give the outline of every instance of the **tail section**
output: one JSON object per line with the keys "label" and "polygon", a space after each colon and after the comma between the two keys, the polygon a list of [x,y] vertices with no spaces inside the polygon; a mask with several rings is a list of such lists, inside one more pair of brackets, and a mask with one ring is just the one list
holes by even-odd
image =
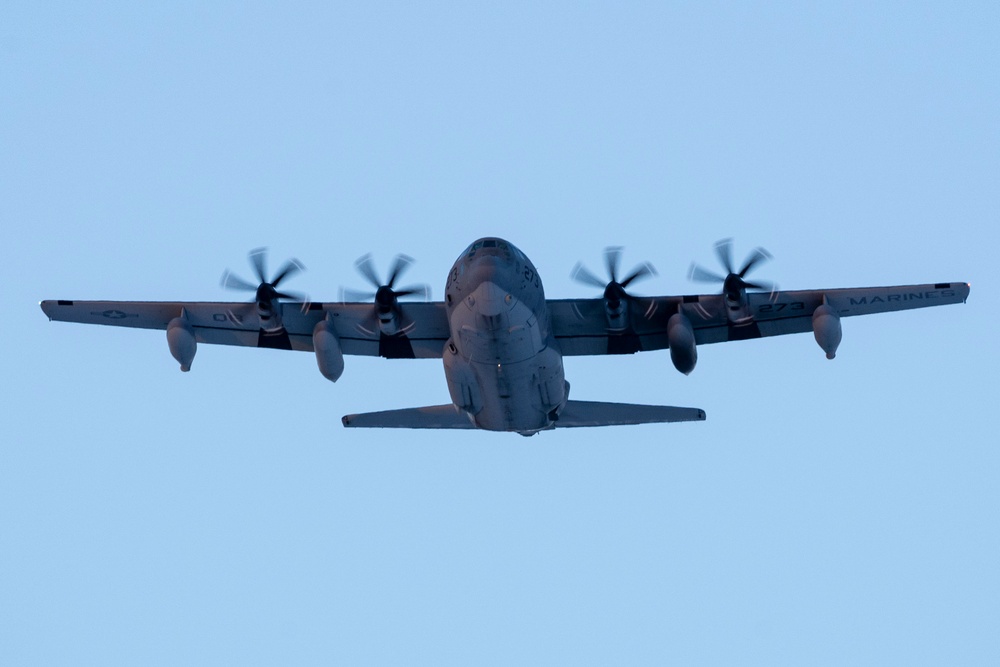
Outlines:
{"label": "tail section", "polygon": [[[647,424],[705,420],[706,416],[703,410],[695,408],[570,400],[547,429]],[[449,429],[472,429],[477,428],[466,414],[456,409],[453,404],[440,405],[359,414],[343,416],[342,420],[345,427],[364,428]]]}
{"label": "tail section", "polygon": [[704,421],[707,417],[703,410],[696,408],[601,402],[579,401],[569,400],[557,419],[553,424],[554,428],[609,426],[692,421]]}
{"label": "tail section", "polygon": [[440,405],[348,415],[342,417],[342,422],[345,427],[368,428],[445,429],[472,429],[477,428],[464,412],[460,412],[453,404]]}

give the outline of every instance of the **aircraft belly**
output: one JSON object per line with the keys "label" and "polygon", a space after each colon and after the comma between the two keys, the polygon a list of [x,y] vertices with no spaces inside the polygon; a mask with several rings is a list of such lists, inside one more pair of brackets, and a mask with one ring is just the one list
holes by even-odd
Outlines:
{"label": "aircraft belly", "polygon": [[535,316],[525,306],[519,304],[504,314],[502,325],[496,328],[487,328],[474,321],[470,322],[463,322],[459,328],[461,350],[471,361],[479,363],[495,363],[512,364],[530,359],[544,347]]}
{"label": "aircraft belly", "polygon": [[[459,306],[452,311],[450,321],[454,346],[451,359],[447,354],[445,366],[454,403],[471,415],[477,427],[489,430],[531,433],[551,426],[553,414],[565,404],[566,392],[561,356],[552,342],[543,338],[541,323],[547,322],[544,311],[536,313],[523,301],[510,297],[510,293],[494,283],[483,283]],[[473,383],[478,394],[471,398],[465,395]]]}
{"label": "aircraft belly", "polygon": [[535,358],[511,364],[493,364],[473,363],[472,366],[479,382],[482,398],[482,409],[473,417],[477,426],[490,430],[530,432],[547,427],[551,422],[550,412],[557,406],[551,404],[539,378],[544,375]]}

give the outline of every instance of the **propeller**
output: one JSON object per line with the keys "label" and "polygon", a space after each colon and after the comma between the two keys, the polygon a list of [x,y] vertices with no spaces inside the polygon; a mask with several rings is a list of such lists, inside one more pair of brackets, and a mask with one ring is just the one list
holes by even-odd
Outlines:
{"label": "propeller", "polygon": [[413,258],[403,254],[396,255],[386,280],[382,282],[375,268],[371,252],[355,261],[355,268],[375,289],[371,291],[348,289],[342,289],[341,296],[343,302],[375,301],[375,316],[386,325],[392,321],[393,317],[401,313],[399,299],[407,297],[430,298],[430,287],[425,284],[416,284],[396,289],[396,283],[414,262]]}
{"label": "propeller", "polygon": [[304,302],[309,301],[305,295],[297,292],[279,291],[278,287],[284,280],[297,273],[303,271],[305,267],[296,259],[290,259],[284,263],[273,279],[267,280],[267,248],[263,247],[249,251],[249,260],[259,281],[256,285],[238,276],[227,269],[222,276],[221,283],[224,288],[233,290],[255,292],[255,301],[262,306],[271,304],[275,299],[285,299]]}
{"label": "propeller", "polygon": [[577,263],[571,273],[571,278],[578,282],[604,290],[604,297],[608,303],[609,308],[614,309],[618,307],[622,301],[631,298],[625,289],[632,283],[654,276],[658,275],[654,267],[646,261],[638,266],[630,273],[619,281],[622,247],[612,246],[606,248],[604,252],[605,266],[608,278],[607,282],[601,279],[581,263]]}
{"label": "propeller", "polygon": [[739,299],[742,291],[746,289],[754,289],[772,291],[777,288],[776,284],[768,281],[746,281],[746,276],[762,263],[772,259],[771,254],[761,247],[754,248],[738,271],[734,267],[732,256],[732,238],[727,238],[717,242],[714,247],[717,256],[726,272],[725,276],[706,269],[695,263],[691,264],[689,271],[689,279],[700,282],[723,283],[723,291],[730,300],[735,301]]}

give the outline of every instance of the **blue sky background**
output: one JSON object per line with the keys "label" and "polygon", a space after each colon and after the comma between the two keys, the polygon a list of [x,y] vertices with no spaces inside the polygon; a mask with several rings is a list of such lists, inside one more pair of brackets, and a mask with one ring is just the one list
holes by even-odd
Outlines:
{"label": "blue sky background", "polygon": [[[996,664],[1000,659],[1000,558],[995,287],[1000,210],[1000,10],[996,3],[753,3],[363,3],[329,6],[246,3],[5,3],[0,10],[0,234],[7,322],[0,330],[4,382],[0,456],[0,663],[11,664]],[[247,276],[246,251],[268,244],[273,264],[295,255],[310,269],[288,286],[334,301],[340,286],[362,286],[351,263],[370,250],[382,271],[398,251],[418,259],[407,279],[429,282],[440,299],[447,270],[467,243],[485,234],[507,237],[534,259],[550,297],[591,296],[568,276],[578,259],[597,269],[605,245],[624,245],[627,266],[649,259],[661,273],[635,291],[671,295],[711,289],[685,280],[692,259],[711,266],[715,240],[733,235],[739,256],[762,244],[776,259],[755,274],[790,289],[961,281],[974,284],[968,305],[845,320],[841,353],[829,363],[809,334],[705,347],[690,378],[674,372],[667,353],[565,361],[575,398],[697,406],[709,413],[705,423],[551,432],[528,439],[502,434],[345,431],[338,420],[347,413],[448,401],[441,363],[350,358],[340,383],[324,381],[309,354],[202,346],[190,374],[179,373],[162,333],[48,323],[36,304],[41,299],[230,300],[217,283],[225,267]]]}

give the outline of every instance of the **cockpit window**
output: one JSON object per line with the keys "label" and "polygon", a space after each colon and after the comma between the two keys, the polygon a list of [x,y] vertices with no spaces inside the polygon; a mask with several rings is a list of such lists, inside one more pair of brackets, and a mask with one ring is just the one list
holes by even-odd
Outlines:
{"label": "cockpit window", "polygon": [[475,242],[468,247],[464,254],[467,260],[474,258],[479,250],[491,250],[490,255],[497,255],[509,260],[512,255],[516,257],[523,257],[516,247],[501,239],[495,238],[486,238]]}

